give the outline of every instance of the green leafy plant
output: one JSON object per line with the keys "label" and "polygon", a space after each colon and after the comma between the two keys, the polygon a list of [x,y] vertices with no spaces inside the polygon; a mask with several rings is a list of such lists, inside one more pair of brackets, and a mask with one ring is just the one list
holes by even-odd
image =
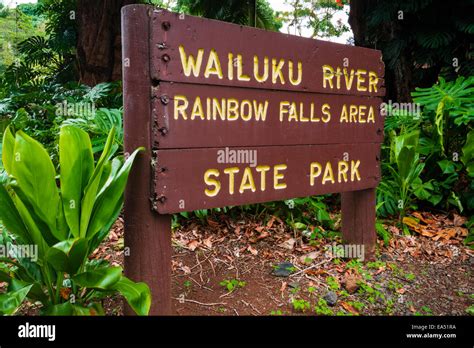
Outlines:
{"label": "green leafy plant", "polygon": [[25,298],[42,303],[41,313],[48,315],[99,315],[104,313],[99,300],[105,296],[118,292],[122,294],[137,314],[146,315],[149,311],[151,300],[149,287],[143,283],[135,283],[123,276],[121,267],[111,267],[104,261],[96,261],[87,259],[106,236],[121,211],[124,191],[130,169],[137,154],[142,148],[138,149],[126,160],[121,156],[113,156],[112,147],[115,130],[110,131],[104,150],[95,165],[90,138],[84,131],[72,126],[65,126],[60,129],[59,146],[59,156],[60,172],[57,174],[49,155],[42,145],[22,131],[17,131],[15,135],[10,128],[6,129],[3,139],[2,162],[6,172],[1,177],[0,194],[0,219],[8,232],[12,244],[35,246],[38,255],[17,255],[0,259],[0,279],[8,283],[8,292],[0,296],[0,313],[13,314]]}
{"label": "green leafy plant", "polygon": [[[383,162],[382,160],[383,180],[377,192],[378,207],[377,212],[379,216],[397,215],[402,218],[406,211],[417,207],[417,200],[433,206],[440,206],[445,209],[453,207],[462,213],[474,210],[474,180],[474,131],[472,127],[474,119],[474,77],[460,77],[452,81],[447,81],[440,77],[438,82],[429,88],[418,88],[411,94],[421,113],[407,113],[390,111],[385,121],[385,143],[382,148]],[[416,172],[416,176],[394,175],[393,171],[399,171],[401,162],[405,163],[410,172]],[[409,149],[403,150],[403,147],[412,147]]]}
{"label": "green leafy plant", "polygon": [[229,280],[224,280],[219,283],[222,286],[227,289],[228,292],[232,292],[239,288],[243,288],[246,284],[246,282],[238,280],[239,279],[231,279]]}
{"label": "green leafy plant", "polygon": [[293,299],[292,302],[293,309],[296,311],[305,312],[311,308],[311,304],[307,301],[303,299]]}
{"label": "green leafy plant", "polygon": [[472,316],[474,316],[474,305],[469,306],[468,308],[466,308],[465,312],[468,314]]}
{"label": "green leafy plant", "polygon": [[326,278],[326,281],[330,289],[335,291],[340,289],[340,285],[336,278],[331,276],[330,276]]}
{"label": "green leafy plant", "polygon": [[317,315],[333,315],[333,312],[331,308],[330,309],[326,301],[322,298],[320,298],[317,304],[316,306],[315,304],[314,310]]}
{"label": "green leafy plant", "polygon": [[419,131],[413,131],[411,132],[393,136],[391,143],[390,162],[384,164],[385,169],[388,170],[389,176],[384,178],[379,186],[377,195],[379,200],[387,211],[392,214],[398,212],[400,220],[405,216],[407,210],[416,207],[413,198],[429,196],[430,192],[433,188],[430,182],[423,183],[420,177],[425,165],[420,160],[420,154],[418,150]]}

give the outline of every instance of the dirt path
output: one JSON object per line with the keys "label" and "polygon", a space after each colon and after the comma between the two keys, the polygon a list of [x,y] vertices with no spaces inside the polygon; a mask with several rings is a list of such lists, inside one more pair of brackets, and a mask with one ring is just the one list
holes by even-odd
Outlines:
{"label": "dirt path", "polygon": [[[331,259],[322,251],[311,263],[305,263],[301,253],[294,250],[285,252],[278,247],[265,246],[261,243],[254,246],[257,256],[245,251],[235,255],[235,248],[223,244],[214,248],[190,250],[176,247],[173,259],[173,293],[176,314],[183,315],[358,315],[466,315],[466,309],[474,304],[474,285],[472,274],[474,257],[467,254],[467,249],[461,246],[451,246],[462,251],[451,260],[434,256],[430,258],[414,257],[383,250],[375,262],[362,263],[355,260]],[[272,274],[276,264],[289,260],[295,267],[293,275],[286,277],[277,277]],[[332,306],[321,300],[329,292],[336,293],[336,304]],[[420,237],[400,237],[399,241],[403,243],[407,238],[414,246]],[[230,292],[222,281],[232,282],[237,284]],[[325,248],[323,243],[317,250]]]}
{"label": "dirt path", "polygon": [[[174,254],[172,259],[173,273],[172,292],[175,315],[463,315],[474,314],[474,282],[472,276],[474,265],[474,252],[463,245],[459,238],[434,240],[420,235],[402,236],[396,227],[389,227],[394,236],[388,246],[379,241],[376,261],[363,263],[355,259],[335,258],[333,254],[327,254],[327,247],[341,243],[340,236],[330,232],[331,237],[326,239],[306,237],[292,231],[278,218],[272,218],[264,224],[252,217],[230,218],[224,214],[205,221],[189,219],[173,233]],[[123,224],[120,219],[114,226],[108,239],[94,252],[93,257],[104,257],[113,265],[123,265]],[[118,295],[103,302],[107,315],[122,315],[122,300]],[[33,315],[38,314],[38,308],[26,302],[19,313]],[[290,262],[291,266],[276,266],[283,262]],[[275,272],[286,272],[285,276],[275,276]]]}

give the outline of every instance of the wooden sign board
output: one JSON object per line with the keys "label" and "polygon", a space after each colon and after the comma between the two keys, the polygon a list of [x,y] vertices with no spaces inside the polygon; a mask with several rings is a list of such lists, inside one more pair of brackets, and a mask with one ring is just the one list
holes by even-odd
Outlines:
{"label": "wooden sign board", "polygon": [[131,5],[122,8],[125,149],[130,151],[139,146],[146,146],[147,150],[131,173],[125,201],[125,241],[131,252],[125,261],[127,274],[133,279],[151,282],[154,303],[151,310],[155,313],[170,313],[171,242],[169,213],[278,200],[328,193],[342,193],[343,235],[349,243],[365,244],[368,256],[373,252],[375,237],[375,188],[380,180],[379,155],[383,134],[383,120],[380,114],[381,98],[384,94],[384,68],[380,51],[293,36],[175,13],[143,5]]}
{"label": "wooden sign board", "polygon": [[379,164],[377,160],[380,148],[374,144],[363,143],[358,144],[275,146],[267,146],[247,148],[230,148],[182,149],[158,151],[159,168],[155,173],[155,182],[156,210],[161,213],[168,213],[280,200],[329,193],[361,190],[376,187],[380,178]]}

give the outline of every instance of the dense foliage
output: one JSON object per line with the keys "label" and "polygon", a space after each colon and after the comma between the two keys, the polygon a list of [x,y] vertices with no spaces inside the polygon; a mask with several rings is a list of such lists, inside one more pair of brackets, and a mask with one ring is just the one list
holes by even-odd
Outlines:
{"label": "dense foliage", "polygon": [[447,82],[441,77],[437,84],[430,88],[418,88],[412,94],[415,102],[422,106],[420,114],[400,111],[388,112],[385,122],[386,139],[383,153],[386,160],[383,164],[383,180],[378,191],[378,199],[381,204],[379,212],[383,215],[394,214],[404,217],[406,211],[417,207],[415,198],[436,207],[444,209],[454,208],[461,212],[473,213],[474,207],[474,163],[473,159],[474,113],[474,77],[465,78],[461,77],[455,81]]}
{"label": "dense foliage", "polygon": [[[2,160],[5,171],[1,178],[0,195],[0,218],[8,233],[3,233],[2,247],[9,251],[10,257],[0,259],[0,279],[8,283],[8,291],[0,297],[0,314],[12,314],[26,298],[42,303],[41,312],[50,315],[95,315],[105,313],[98,300],[115,292],[121,293],[136,312],[143,315],[147,314],[150,307],[150,290],[146,284],[133,282],[123,276],[121,267],[110,267],[106,262],[89,260],[89,256],[105,238],[121,211],[125,186],[133,161],[140,148],[126,160],[121,156],[113,156],[114,128],[110,133],[99,159],[95,165],[90,139],[86,132],[72,126],[64,126],[60,128],[59,149],[60,170],[57,174],[49,155],[42,145],[22,131],[13,134],[9,126],[4,133]],[[26,247],[27,253],[18,253]],[[59,188],[56,182],[59,175]]]}
{"label": "dense foliage", "polygon": [[444,1],[428,0],[415,0],[411,1],[397,0],[352,0],[351,5],[351,15],[349,19],[354,33],[356,45],[374,48],[381,50],[386,67],[387,92],[390,99],[404,102],[409,101],[411,92],[417,87],[429,87],[437,81],[439,75],[449,80],[453,80],[458,76],[474,76],[474,23],[472,19],[474,0],[466,0],[453,3]]}

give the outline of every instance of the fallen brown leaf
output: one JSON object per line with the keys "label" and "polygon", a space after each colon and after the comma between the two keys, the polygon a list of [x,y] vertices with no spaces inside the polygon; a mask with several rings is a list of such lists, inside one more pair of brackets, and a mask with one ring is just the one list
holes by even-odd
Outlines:
{"label": "fallen brown leaf", "polygon": [[342,307],[348,311],[349,312],[353,314],[357,315],[359,314],[357,310],[351,305],[346,302],[342,301],[340,302],[342,306]]}

